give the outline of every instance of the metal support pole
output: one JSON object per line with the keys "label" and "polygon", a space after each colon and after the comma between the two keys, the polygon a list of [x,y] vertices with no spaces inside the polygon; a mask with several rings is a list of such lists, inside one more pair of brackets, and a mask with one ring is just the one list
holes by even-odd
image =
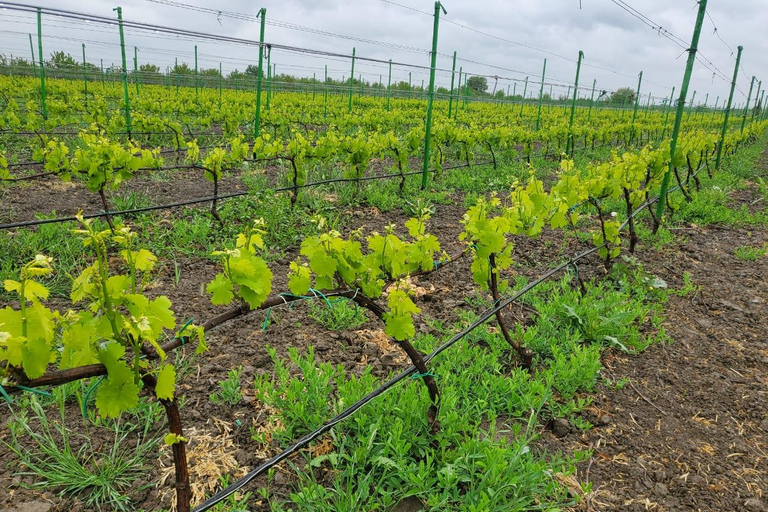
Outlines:
{"label": "metal support pole", "polygon": [[591,118],[591,112],[593,107],[595,90],[596,84],[596,79],[593,79],[593,83],[590,101],[588,112],[588,118],[587,120],[588,124]]}
{"label": "metal support pole", "polygon": [[260,133],[261,103],[261,99],[263,72],[264,42],[266,14],[266,8],[261,8],[257,16],[260,18],[260,32],[259,49],[256,90],[256,100],[254,120],[254,138],[258,137]]}
{"label": "metal support pole", "polygon": [[741,133],[743,133],[746,123],[747,115],[749,110],[749,106],[754,85],[756,78],[754,75],[751,80],[750,88],[744,110],[741,126]]}
{"label": "metal support pole", "polygon": [[348,113],[351,113],[352,109],[352,103],[353,81],[354,74],[355,56],[356,50],[353,46],[351,66],[351,72],[349,82],[349,90],[348,109]]}
{"label": "metal support pole", "polygon": [[527,76],[526,75],[524,90],[521,102],[520,113],[519,111],[519,116],[522,117],[523,113],[523,109],[527,92],[528,81],[529,77]]}
{"label": "metal support pole", "polygon": [[389,60],[388,82],[387,89],[387,99],[386,108],[388,112],[390,110],[391,90],[392,67],[392,61],[390,58]]}
{"label": "metal support pole", "polygon": [[138,62],[138,50],[136,46],[134,46],[134,79],[137,97],[138,97],[139,93],[139,85]]}
{"label": "metal support pole", "polygon": [[33,67],[36,67],[36,62],[34,49],[32,37],[31,33],[29,33],[29,39],[31,54]]}
{"label": "metal support pole", "polygon": [[458,113],[460,102],[460,93],[462,84],[462,80],[463,68],[461,65],[460,68],[458,78],[458,82],[455,95],[456,95],[456,103],[453,115],[455,119]]}
{"label": "metal support pole", "polygon": [[536,132],[540,129],[540,125],[541,113],[543,97],[544,84],[546,73],[546,68],[547,60],[545,57],[543,65],[543,69],[540,87],[539,101],[538,102],[537,116],[535,128]]}
{"label": "metal support pole", "polygon": [[729,97],[725,111],[724,119],[721,131],[721,138],[718,147],[715,168],[719,169],[721,162],[722,153],[729,120],[733,97],[734,92],[738,75],[738,70],[743,49],[743,46],[738,46],[737,56]]}
{"label": "metal support pole", "polygon": [[122,74],[125,106],[124,104],[125,113],[126,129],[129,139],[131,136],[131,126],[130,105],[128,89],[127,63],[126,59],[124,35],[122,16],[122,7],[118,7],[112,10],[117,10],[117,12],[119,27],[122,62]]}
{"label": "metal support pole", "polygon": [[580,69],[582,60],[584,57],[584,53],[580,49],[577,64],[577,70],[575,79],[573,97],[569,125],[566,154],[572,154],[572,150],[575,150],[575,145],[572,130],[574,121],[577,98]]}
{"label": "metal support pole", "polygon": [[669,113],[671,109],[674,99],[675,90],[676,86],[673,86],[665,114],[664,126],[663,127],[662,133],[662,137],[664,137],[666,133],[666,129],[668,122]]}
{"label": "metal support pole", "polygon": [[434,15],[433,38],[432,43],[429,88],[427,103],[427,112],[425,132],[425,149],[422,178],[422,189],[426,188],[428,171],[430,162],[430,153],[432,118],[434,95],[435,73],[438,41],[439,19],[441,9],[447,15],[446,11],[439,1],[435,2]]}
{"label": "metal support pole", "polygon": [[195,82],[195,86],[196,100],[198,97],[198,49],[196,44],[194,47],[195,68],[194,72]]}
{"label": "metal support pole", "polygon": [[37,8],[37,17],[38,39],[38,47],[39,45],[38,53],[40,68],[41,97],[43,118],[48,119],[47,105],[47,101],[46,99],[47,95],[45,78],[44,59],[43,55],[42,36],[41,30],[42,26],[42,17],[41,8]]}
{"label": "metal support pole", "polygon": [[267,74],[266,78],[267,80],[266,103],[265,107],[268,111],[270,109],[270,105],[272,89],[272,75],[271,52],[271,46],[269,49],[267,56]]}
{"label": "metal support pole", "polygon": [[449,101],[448,118],[450,119],[452,114],[453,100],[454,89],[455,69],[457,54],[456,50],[453,53],[452,69],[451,76],[451,86],[449,96]]}
{"label": "metal support pole", "polygon": [[631,132],[630,139],[634,141],[635,133],[635,122],[637,117],[637,113],[640,99],[640,95],[643,72],[642,70],[639,74],[638,84],[637,86],[636,97],[633,114],[631,125]]}
{"label": "metal support pole", "polygon": [[680,131],[687,93],[688,88],[695,61],[700,34],[706,9],[707,0],[699,0],[699,8],[688,56],[686,67],[678,101],[676,114],[670,146],[670,158],[668,168],[663,178],[657,208],[657,218],[661,221],[666,204],[670,178],[674,168],[674,159],[677,146],[678,135]]}
{"label": "metal support pole", "polygon": [[83,71],[84,93],[84,100],[86,112],[88,109],[88,94],[87,79],[86,56],[86,47],[84,43],[82,43],[83,67]]}
{"label": "metal support pole", "polygon": [[758,81],[758,87],[757,92],[755,96],[755,104],[753,110],[752,121],[755,117],[758,111],[758,107],[760,103],[760,99],[762,86],[762,81]]}
{"label": "metal support pole", "polygon": [[328,76],[328,72],[327,63],[324,68],[324,120],[328,119],[327,118],[327,104],[328,92],[327,88]]}
{"label": "metal support pole", "polygon": [[694,89],[692,97],[690,102],[689,102],[687,115],[686,120],[687,122],[690,118],[691,114],[694,107],[695,99],[697,91],[695,90]]}

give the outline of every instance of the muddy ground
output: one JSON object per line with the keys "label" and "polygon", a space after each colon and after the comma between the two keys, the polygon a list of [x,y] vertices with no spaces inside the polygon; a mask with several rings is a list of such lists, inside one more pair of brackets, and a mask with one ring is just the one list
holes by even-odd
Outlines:
{"label": "muddy ground", "polygon": [[[768,511],[768,327],[764,313],[768,298],[768,257],[749,262],[735,258],[734,249],[743,245],[758,246],[768,242],[768,229],[745,230],[727,227],[700,227],[688,225],[676,228],[677,241],[658,250],[641,243],[636,254],[646,270],[664,279],[672,287],[683,286],[683,272],[688,272],[699,291],[686,297],[671,296],[663,326],[672,343],[656,345],[636,357],[608,350],[603,359],[605,383],[595,395],[585,416],[595,427],[584,432],[568,427],[555,433],[542,426],[538,449],[565,452],[593,450],[592,457],[578,467],[577,481],[592,484],[577,510],[736,511]],[[372,317],[357,332],[328,331],[309,318],[306,303],[292,308],[276,308],[271,314],[272,324],[264,331],[264,312],[256,312],[223,325],[209,333],[210,352],[193,360],[180,385],[186,404],[181,413],[185,427],[218,435],[220,430],[209,420],[214,417],[227,423],[226,441],[239,466],[254,467],[261,456],[278,451],[276,444],[265,451],[250,438],[250,426],[263,424],[265,416],[251,405],[253,377],[274,369],[265,347],[270,344],[284,358],[289,347],[314,346],[318,360],[342,365],[357,374],[367,365],[382,377],[406,364],[399,350],[380,335],[381,328]],[[464,299],[474,294],[466,258],[416,281],[424,290],[417,303],[424,315],[451,323],[458,319],[459,310],[470,307]],[[216,265],[205,260],[180,260],[182,280],[175,287],[171,268],[159,277],[158,289],[170,296],[176,310],[199,321],[220,312],[200,290],[216,273]],[[53,490],[46,492],[25,489],[22,484],[32,484],[32,477],[15,475],[18,469],[13,462],[0,465],[0,511],[88,510],[78,499],[60,499]],[[565,243],[561,234],[547,232],[538,240],[520,240],[515,250],[521,263],[516,271],[537,277],[556,257],[588,247],[570,238]],[[458,250],[463,199],[457,195],[451,205],[438,205],[430,227],[448,253]],[[213,404],[208,398],[231,369],[242,365],[245,399],[236,407]],[[161,491],[146,484],[154,483],[160,470],[158,461],[134,487],[134,507],[155,510],[168,504]],[[408,217],[400,211],[384,213],[368,208],[350,210],[351,225],[378,231],[391,222],[401,225]],[[94,450],[110,440],[83,421],[75,403],[66,412],[72,430],[87,433]],[[279,472],[272,486],[273,499],[285,498],[292,489],[292,479],[288,471]],[[275,292],[286,289],[287,263],[296,253],[291,251],[273,267]],[[601,275],[603,265],[595,255],[580,265],[585,277]],[[36,195],[39,206],[53,206],[61,215],[77,205],[52,205],[51,198],[66,195],[59,192],[54,196]],[[734,198],[735,204],[751,204],[759,195],[758,191],[741,191]],[[13,455],[0,443],[0,461],[12,461]],[[761,161],[761,172],[768,175],[768,152]],[[0,429],[0,442],[9,442],[8,429]],[[256,479],[251,488],[264,484],[264,479]],[[267,502],[253,508],[268,511]]]}

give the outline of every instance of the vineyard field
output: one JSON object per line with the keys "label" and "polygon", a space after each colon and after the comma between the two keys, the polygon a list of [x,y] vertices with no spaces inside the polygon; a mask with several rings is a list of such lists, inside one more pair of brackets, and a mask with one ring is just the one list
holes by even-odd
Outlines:
{"label": "vineyard field", "polygon": [[467,92],[467,86],[434,93],[434,83],[394,95],[382,83],[354,86],[354,51],[351,84],[252,77],[198,79],[195,75],[107,73],[84,65],[56,66],[36,77],[37,66],[0,59],[0,296],[0,510],[21,511],[424,511],[764,510],[768,461],[765,451],[768,399],[765,394],[768,283],[768,122],[762,102],[742,110],[715,107],[686,105],[687,76],[678,101],[639,103],[640,81],[634,106],[578,95],[580,51],[573,96],[544,100],[544,77],[537,97]]}

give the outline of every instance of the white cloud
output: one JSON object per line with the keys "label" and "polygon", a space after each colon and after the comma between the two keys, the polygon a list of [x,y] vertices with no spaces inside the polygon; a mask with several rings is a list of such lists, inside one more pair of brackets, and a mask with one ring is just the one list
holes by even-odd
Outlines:
{"label": "white cloud", "polygon": [[[673,85],[680,89],[686,58],[683,49],[658,34],[609,0],[534,0],[523,2],[492,0],[461,1],[446,0],[447,15],[440,25],[438,67],[450,69],[450,55],[456,49],[461,60],[456,64],[473,73],[501,76],[497,87],[506,90],[510,78],[539,80],[543,59],[547,57],[547,79],[565,84],[574,80],[577,51],[584,50],[585,58],[580,80],[586,95],[595,78],[599,88],[612,90],[622,86],[635,87],[638,72],[644,70],[643,92],[660,97],[668,96]],[[214,4],[193,0],[181,0],[186,3],[253,15],[263,6],[267,8],[267,19],[282,21],[344,35],[427,49],[431,46],[432,17],[380,0],[264,0],[260,6],[243,0],[222,0]],[[722,38],[734,48],[740,44],[745,47],[738,85],[746,95],[752,73],[760,75],[768,66],[768,44],[763,36],[768,17],[763,0],[744,0],[736,10],[732,4],[710,1],[708,8]],[[125,0],[123,10],[125,19],[256,40],[259,24],[223,16],[220,24],[214,15],[162,5],[144,0]],[[43,30],[46,55],[61,49],[80,56],[80,41],[86,42],[89,60],[120,63],[117,29],[93,23],[87,25],[44,16]],[[408,52],[341,38],[330,37],[268,25],[267,42],[348,54],[354,45],[361,56],[428,66],[428,54]],[[140,48],[140,62],[151,61],[163,67],[172,65],[175,57],[192,64],[194,39],[128,31],[125,44]],[[628,3],[682,39],[690,42],[696,15],[694,0],[633,0]],[[293,54],[275,49],[272,58],[279,72],[308,76],[314,72],[321,76],[326,63],[331,77],[349,76],[349,60]],[[34,16],[7,10],[0,12],[0,52],[29,56],[28,33],[37,33]],[[198,41],[200,67],[217,67],[221,61],[225,71],[256,63],[257,49],[232,44]],[[699,48],[704,59],[730,78],[735,62],[730,51],[714,33],[712,21],[705,19]],[[696,62],[690,91],[697,90],[697,103],[709,92],[710,104],[727,96],[729,85]],[[104,1],[46,0],[39,5],[112,16],[113,3]],[[355,71],[369,81],[386,80],[388,66],[357,61]],[[544,49],[567,59],[491,38],[446,22],[446,19],[528,46]],[[401,3],[430,14],[435,7],[432,1],[397,0]],[[414,84],[429,80],[426,70],[412,69]],[[408,79],[408,69],[394,68],[393,81]],[[450,83],[450,73],[438,73],[437,84],[445,86]],[[742,102],[746,99],[737,92],[734,101]],[[492,68],[478,63],[491,64],[508,70]],[[529,94],[538,88],[529,86]]]}

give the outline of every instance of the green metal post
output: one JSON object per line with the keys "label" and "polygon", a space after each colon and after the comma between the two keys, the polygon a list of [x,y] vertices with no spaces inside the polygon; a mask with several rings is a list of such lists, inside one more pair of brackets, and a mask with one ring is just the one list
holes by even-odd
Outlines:
{"label": "green metal post", "polygon": [[139,93],[139,85],[138,62],[138,50],[136,46],[134,46],[134,78],[137,97],[138,97]]}
{"label": "green metal post", "polygon": [[752,119],[754,120],[755,116],[756,116],[760,98],[761,94],[762,85],[762,81],[758,81],[758,88],[757,92],[755,96],[755,106],[754,104]]}
{"label": "green metal post", "polygon": [[701,113],[702,114],[698,117],[701,118],[704,116],[704,112],[707,108],[708,102],[709,93],[706,93],[705,95],[704,108],[702,109]]}
{"label": "green metal post", "polygon": [[33,67],[36,67],[36,62],[34,49],[32,37],[31,33],[29,33],[29,38],[31,54]]}
{"label": "green metal post", "polygon": [[433,36],[431,54],[431,63],[430,70],[429,89],[427,103],[427,112],[425,132],[425,152],[423,165],[422,182],[422,189],[426,189],[428,172],[430,161],[430,154],[432,115],[434,96],[435,73],[437,52],[439,23],[439,18],[441,9],[446,15],[447,13],[441,3],[438,0],[435,4],[434,17]]}
{"label": "green metal post", "polygon": [[47,97],[45,78],[44,59],[43,55],[42,36],[41,30],[42,26],[42,19],[41,8],[37,8],[38,47],[38,52],[40,68],[41,97],[42,107],[42,111],[44,119],[48,118],[46,97]]}
{"label": "green metal post", "polygon": [[728,99],[724,114],[724,119],[722,127],[720,143],[718,144],[718,148],[715,167],[719,169],[721,162],[722,152],[728,125],[734,92],[738,74],[738,70],[743,49],[743,46],[738,46],[737,58],[730,90],[729,99]]}
{"label": "green metal post", "polygon": [[761,96],[757,106],[757,109],[755,113],[757,115],[758,113],[762,114],[759,116],[762,118],[763,107],[764,103],[763,102],[765,94],[765,90],[763,90],[761,94]]}
{"label": "green metal post", "polygon": [[673,86],[671,94],[668,102],[666,111],[664,124],[662,132],[662,137],[664,137],[666,133],[666,129],[668,122],[669,113],[674,100],[675,88],[677,87]]}
{"label": "green metal post", "polygon": [[130,104],[128,90],[127,63],[126,58],[123,26],[122,15],[122,7],[118,7],[114,9],[112,9],[117,11],[119,26],[122,61],[122,73],[124,96],[125,106],[125,113],[126,129],[129,139],[131,136],[131,127]]}
{"label": "green metal post", "polygon": [[694,90],[693,93],[692,98],[688,106],[688,111],[686,119],[687,122],[690,119],[691,113],[694,107],[694,104],[697,90]]}
{"label": "green metal post", "polygon": [[179,90],[179,84],[178,63],[178,58],[175,58],[175,64],[174,71],[176,86],[176,93],[178,96]]}
{"label": "green metal post", "polygon": [[674,158],[683,116],[689,83],[695,61],[701,30],[706,9],[707,0],[699,0],[699,8],[688,56],[686,67],[678,101],[676,114],[670,146],[670,158],[668,168],[663,178],[657,208],[657,217],[660,223],[666,205],[668,189],[671,175],[674,168]]}
{"label": "green metal post", "polygon": [[386,108],[388,112],[390,110],[391,90],[392,65],[392,61],[390,58],[389,60],[388,84],[387,89],[387,101]]}
{"label": "green metal post", "polygon": [[194,72],[195,82],[195,86],[196,100],[198,97],[198,49],[196,44],[194,47],[195,68]]}
{"label": "green metal post", "polygon": [[633,114],[631,125],[631,137],[630,135],[631,140],[634,140],[635,133],[635,129],[634,127],[637,116],[638,106],[639,106],[641,85],[642,81],[643,72],[642,70],[639,74],[638,84],[636,93],[636,97]]}
{"label": "green metal post", "polygon": [[313,101],[315,99],[316,95],[316,73],[313,72],[312,92]]}
{"label": "green metal post", "polygon": [[327,103],[328,91],[327,87],[328,78],[327,65],[325,65],[324,70],[324,89],[323,87],[324,93],[324,119],[327,119]]}
{"label": "green metal post", "polygon": [[520,113],[519,111],[519,116],[522,117],[523,113],[523,109],[527,92],[528,81],[529,77],[527,76],[526,75],[524,90],[521,102]]}
{"label": "green metal post", "polygon": [[82,43],[83,67],[84,94],[85,109],[88,110],[88,97],[87,78],[86,57],[86,53],[85,49],[86,47],[84,43]]}
{"label": "green metal post", "polygon": [[222,92],[223,78],[222,67],[222,63],[220,62],[219,68],[219,72],[220,74],[218,82],[219,94],[219,108],[221,108],[222,100]]}
{"label": "green metal post", "polygon": [[460,95],[462,80],[463,71],[463,67],[461,65],[460,68],[458,78],[458,82],[455,95],[456,95],[456,103],[455,108],[453,113],[454,119],[457,115],[459,110],[460,100]]}
{"label": "green metal post", "polygon": [[264,42],[266,14],[266,8],[261,8],[258,14],[260,18],[260,35],[256,90],[256,100],[254,120],[254,138],[258,137],[260,133],[261,103],[261,99],[263,72]]}
{"label": "green metal post", "polygon": [[351,72],[349,82],[349,88],[348,109],[348,113],[351,113],[352,109],[352,104],[353,82],[354,72],[355,58],[356,48],[353,47],[351,65]]}
{"label": "green metal post", "polygon": [[453,98],[454,89],[455,71],[456,60],[457,56],[457,52],[455,50],[453,53],[452,69],[451,76],[451,84],[449,96],[449,101],[448,118],[450,119],[452,114]]}
{"label": "green metal post", "polygon": [[579,77],[581,64],[584,54],[580,49],[577,64],[577,71],[574,86],[574,90],[571,111],[570,115],[568,136],[566,153],[571,154],[573,149],[575,149],[574,138],[572,134],[572,130],[574,121],[578,90]]}
{"label": "green metal post", "polygon": [[741,126],[741,133],[743,133],[746,123],[747,116],[749,109],[749,105],[751,100],[751,96],[756,78],[754,75],[752,78],[748,95],[744,110]]}
{"label": "green metal post", "polygon": [[268,111],[270,108],[270,104],[272,88],[272,75],[271,54],[271,48],[267,55],[267,83],[266,100],[266,104],[265,106]]}
{"label": "green metal post", "polygon": [[594,96],[596,84],[596,79],[593,79],[593,85],[592,89],[590,102],[588,112],[588,117],[587,122],[588,124],[591,118],[591,113],[593,106],[594,100]]}
{"label": "green metal post", "polygon": [[540,91],[538,104],[537,115],[535,129],[537,132],[540,128],[540,123],[543,95],[544,84],[546,72],[546,64],[547,62],[546,58],[544,60],[543,69],[540,87]]}

